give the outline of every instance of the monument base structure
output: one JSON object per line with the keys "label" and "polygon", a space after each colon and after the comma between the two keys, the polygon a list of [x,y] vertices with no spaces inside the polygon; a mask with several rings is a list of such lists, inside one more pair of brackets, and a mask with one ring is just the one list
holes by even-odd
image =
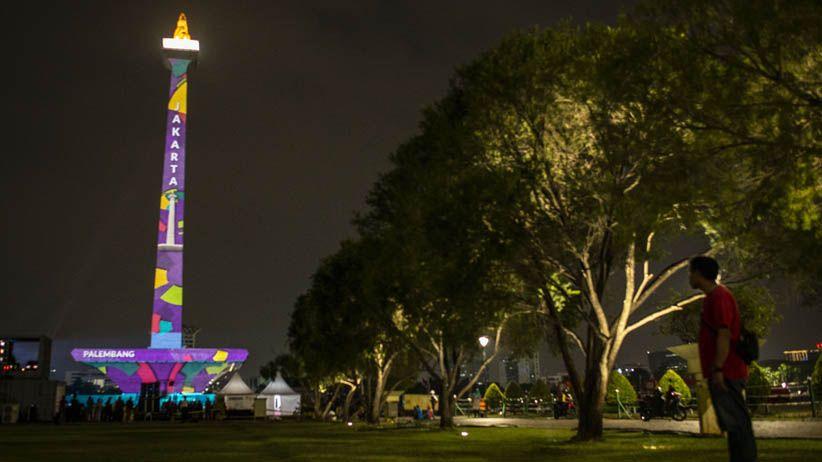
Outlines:
{"label": "monument base structure", "polygon": [[98,369],[109,377],[120,389],[122,393],[140,393],[142,384],[158,383],[161,394],[180,393],[200,393],[217,377],[226,372],[239,368],[249,355],[245,349],[193,348],[165,349],[150,348],[146,349],[128,349],[82,348],[71,350],[72,357],[76,361]]}
{"label": "monument base structure", "polygon": [[195,66],[199,49],[199,41],[191,39],[185,14],[180,13],[173,38],[164,38],[162,42],[170,77],[162,184],[159,203],[159,220],[157,230],[157,257],[155,270],[153,310],[150,325],[150,348],[143,349],[121,348],[81,348],[72,350],[73,360],[96,368],[108,376],[126,394],[139,393],[155,400],[163,396],[178,393],[200,393],[218,376],[241,366],[249,354],[243,349],[213,348],[183,348],[182,337],[184,228],[184,217],[186,198],[185,178],[186,132],[188,117],[187,97],[189,84],[188,73]]}

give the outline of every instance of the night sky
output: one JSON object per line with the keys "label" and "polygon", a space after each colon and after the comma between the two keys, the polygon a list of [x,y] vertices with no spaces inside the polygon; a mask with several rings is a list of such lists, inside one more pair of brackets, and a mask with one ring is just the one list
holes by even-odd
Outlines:
{"label": "night sky", "polygon": [[[160,38],[171,37],[179,11],[186,12],[192,37],[201,41],[200,65],[190,76],[187,152],[185,298],[184,322],[200,327],[199,347],[246,347],[251,353],[244,376],[256,375],[259,364],[286,350],[285,333],[294,299],[306,288],[319,259],[335,250],[340,240],[352,236],[351,214],[362,207],[369,187],[388,166],[387,155],[416,130],[422,108],[444,94],[454,67],[472,59],[513,29],[550,25],[561,19],[613,22],[625,2],[543,1],[522,2],[325,2],[65,2],[22,10],[6,10],[4,74],[13,78],[4,100],[6,128],[2,185],[6,214],[6,288],[0,306],[0,335],[52,335],[59,379],[65,370],[80,368],[68,361],[68,349],[79,346],[148,346],[168,79],[162,60]],[[820,310],[801,310],[793,298],[778,300],[786,320],[775,329],[764,355],[774,357],[785,347],[805,347],[819,340]],[[676,343],[647,329],[627,341],[620,360],[645,362],[644,351]],[[557,371],[560,363],[543,358],[549,373]]]}

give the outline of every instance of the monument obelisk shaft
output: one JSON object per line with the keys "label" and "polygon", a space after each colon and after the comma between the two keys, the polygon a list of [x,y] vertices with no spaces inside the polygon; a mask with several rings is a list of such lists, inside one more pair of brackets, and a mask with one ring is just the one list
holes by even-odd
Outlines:
{"label": "monument obelisk shaft", "polygon": [[[183,276],[183,254],[184,234],[186,129],[188,74],[190,66],[196,57],[196,49],[181,50],[167,47],[168,66],[171,71],[164,156],[157,243],[157,260],[155,272],[153,311],[151,322],[151,348],[180,348],[182,344]],[[182,43],[191,42],[185,16],[181,14],[172,40]]]}
{"label": "monument obelisk shaft", "polygon": [[185,191],[185,177],[188,73],[196,65],[200,42],[190,38],[185,15],[180,14],[173,38],[163,38],[162,43],[167,65],[171,72],[165,143],[157,241],[157,259],[155,271],[153,310],[151,321],[151,343],[149,348],[124,348],[120,347],[76,348],[70,352],[74,360],[96,369],[112,380],[123,393],[138,394],[143,412],[158,408],[159,396],[174,393],[202,393],[220,374],[239,368],[248,356],[247,350],[236,348],[182,348],[182,339],[184,216],[186,198]]}

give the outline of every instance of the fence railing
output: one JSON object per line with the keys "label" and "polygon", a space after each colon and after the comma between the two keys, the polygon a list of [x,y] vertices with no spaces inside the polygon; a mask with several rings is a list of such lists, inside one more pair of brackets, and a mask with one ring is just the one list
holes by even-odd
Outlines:
{"label": "fence railing", "polygon": [[746,400],[751,413],[755,416],[816,417],[820,415],[820,397],[816,395],[810,382],[803,383],[793,383],[778,387],[764,386],[750,386],[746,388]]}
{"label": "fence railing", "polygon": [[[804,383],[792,383],[777,387],[766,386],[756,387],[750,386],[746,388],[746,402],[753,416],[758,417],[822,417],[822,396],[817,392],[815,393],[812,385],[809,381]],[[548,416],[553,415],[553,400],[504,399],[498,407],[479,410],[471,400],[466,398],[457,401],[457,414],[467,416],[492,415],[525,415]],[[629,416],[636,413],[637,405],[632,404],[621,407],[615,404],[605,405],[605,412]],[[696,412],[697,404],[696,396],[692,396],[691,401],[682,403],[688,408],[691,415]]]}

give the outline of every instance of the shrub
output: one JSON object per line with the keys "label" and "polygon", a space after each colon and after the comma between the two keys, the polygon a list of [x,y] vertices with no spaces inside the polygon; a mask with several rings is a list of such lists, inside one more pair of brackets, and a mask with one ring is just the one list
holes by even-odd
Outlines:
{"label": "shrub", "polygon": [[617,404],[617,395],[616,390],[619,390],[619,400],[625,405],[635,404],[637,401],[637,394],[629,380],[617,371],[612,371],[608,381],[606,396],[606,403],[611,404]]}
{"label": "shrub", "polygon": [[516,382],[511,381],[508,385],[505,390],[505,396],[511,400],[515,400],[523,397],[523,392],[521,386]]}
{"label": "shrub", "polygon": [[546,382],[542,379],[538,379],[531,389],[529,396],[531,399],[544,400],[550,400],[550,390]]}
{"label": "shrub", "polygon": [[691,400],[691,392],[689,388],[682,378],[673,369],[668,369],[659,381],[659,386],[664,394],[672,384],[676,392],[681,394],[683,403]]}
{"label": "shrub", "polygon": [[491,383],[487,389],[484,396],[485,401],[487,406],[492,409],[500,407],[505,396],[496,383]]}
{"label": "shrub", "polygon": [[773,384],[773,373],[769,368],[761,366],[753,361],[749,367],[749,377],[746,386],[746,392],[748,400],[752,403],[757,403],[766,401]]}

